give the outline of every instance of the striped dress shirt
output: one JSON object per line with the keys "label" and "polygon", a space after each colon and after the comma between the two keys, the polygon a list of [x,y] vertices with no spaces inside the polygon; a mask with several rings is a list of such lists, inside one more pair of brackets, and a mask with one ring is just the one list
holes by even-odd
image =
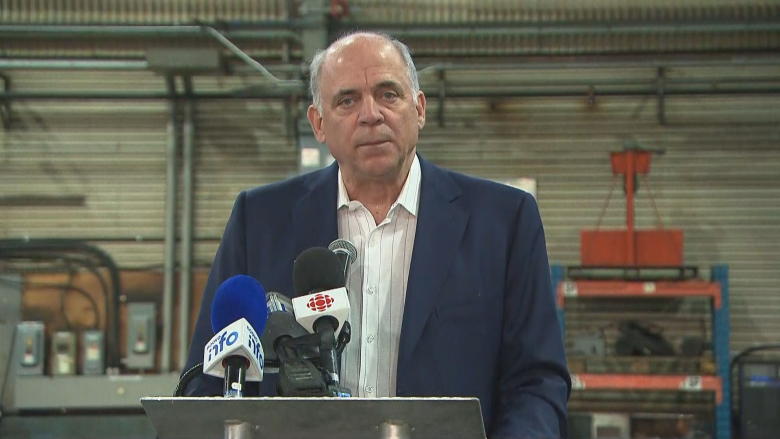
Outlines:
{"label": "striped dress shirt", "polygon": [[346,191],[340,170],[338,175],[339,187],[337,210],[339,237],[351,241],[357,249],[357,259],[351,266],[347,284],[350,303],[350,322],[353,336],[342,354],[340,379],[341,385],[350,389],[353,396],[374,398],[395,396],[399,345],[408,277],[417,223],[421,176],[419,160],[415,154],[411,169],[397,200],[391,207],[386,218],[377,225],[368,209],[358,201],[351,201]]}

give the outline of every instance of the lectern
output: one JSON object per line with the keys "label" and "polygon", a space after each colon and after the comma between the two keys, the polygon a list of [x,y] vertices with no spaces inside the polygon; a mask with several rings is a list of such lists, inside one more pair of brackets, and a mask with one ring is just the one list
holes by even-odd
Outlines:
{"label": "lectern", "polygon": [[332,439],[486,439],[479,401],[475,398],[300,398],[226,398],[155,397],[140,399],[159,439],[185,438],[190,439]]}

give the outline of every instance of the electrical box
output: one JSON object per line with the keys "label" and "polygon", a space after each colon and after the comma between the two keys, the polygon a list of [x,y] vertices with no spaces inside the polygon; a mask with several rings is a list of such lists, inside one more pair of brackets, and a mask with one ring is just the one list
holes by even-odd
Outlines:
{"label": "electrical box", "polygon": [[128,303],[127,352],[125,363],[126,367],[136,369],[152,369],[155,367],[156,339],[156,308],[154,303]]}
{"label": "electrical box", "polygon": [[21,322],[17,327],[16,349],[18,362],[18,375],[43,375],[44,369],[44,324],[41,322]]}
{"label": "electrical box", "polygon": [[776,438],[780,429],[780,388],[780,361],[749,359],[742,360],[739,364],[739,384],[738,388],[739,396],[739,419],[740,437],[746,439],[763,439]]}
{"label": "electrical box", "polygon": [[105,368],[104,363],[105,359],[104,340],[103,332],[96,330],[91,330],[82,332],[81,353],[81,373],[84,375],[99,375],[104,373]]}
{"label": "electrical box", "polygon": [[59,331],[53,333],[51,345],[51,375],[75,375],[76,371],[76,363],[77,341],[75,333],[70,331]]}
{"label": "electrical box", "polygon": [[622,439],[631,437],[630,428],[630,417],[628,414],[616,413],[594,413],[592,419],[592,438],[597,439],[607,438]]}

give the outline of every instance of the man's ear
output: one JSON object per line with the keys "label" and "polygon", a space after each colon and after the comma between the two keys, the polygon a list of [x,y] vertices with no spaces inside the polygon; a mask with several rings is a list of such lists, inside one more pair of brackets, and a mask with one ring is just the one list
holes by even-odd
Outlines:
{"label": "man's ear", "polygon": [[421,129],[424,127],[426,119],[426,115],[425,111],[426,107],[426,99],[424,94],[422,91],[418,91],[417,98],[417,102],[416,107],[418,115],[418,128]]}
{"label": "man's ear", "polygon": [[325,143],[325,134],[322,128],[322,117],[320,113],[314,105],[309,105],[307,112],[307,116],[314,133],[315,137],[319,143]]}

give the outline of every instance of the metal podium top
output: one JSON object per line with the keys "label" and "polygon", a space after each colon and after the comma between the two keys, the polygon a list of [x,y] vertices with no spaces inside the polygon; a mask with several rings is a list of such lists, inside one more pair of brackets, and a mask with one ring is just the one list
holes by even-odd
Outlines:
{"label": "metal podium top", "polygon": [[247,438],[258,439],[282,438],[297,439],[379,439],[384,438],[413,439],[484,439],[485,435],[479,401],[475,398],[265,398],[241,398],[229,399],[218,397],[199,398],[173,397],[142,398],[141,402],[160,439],[186,438],[191,439]]}

